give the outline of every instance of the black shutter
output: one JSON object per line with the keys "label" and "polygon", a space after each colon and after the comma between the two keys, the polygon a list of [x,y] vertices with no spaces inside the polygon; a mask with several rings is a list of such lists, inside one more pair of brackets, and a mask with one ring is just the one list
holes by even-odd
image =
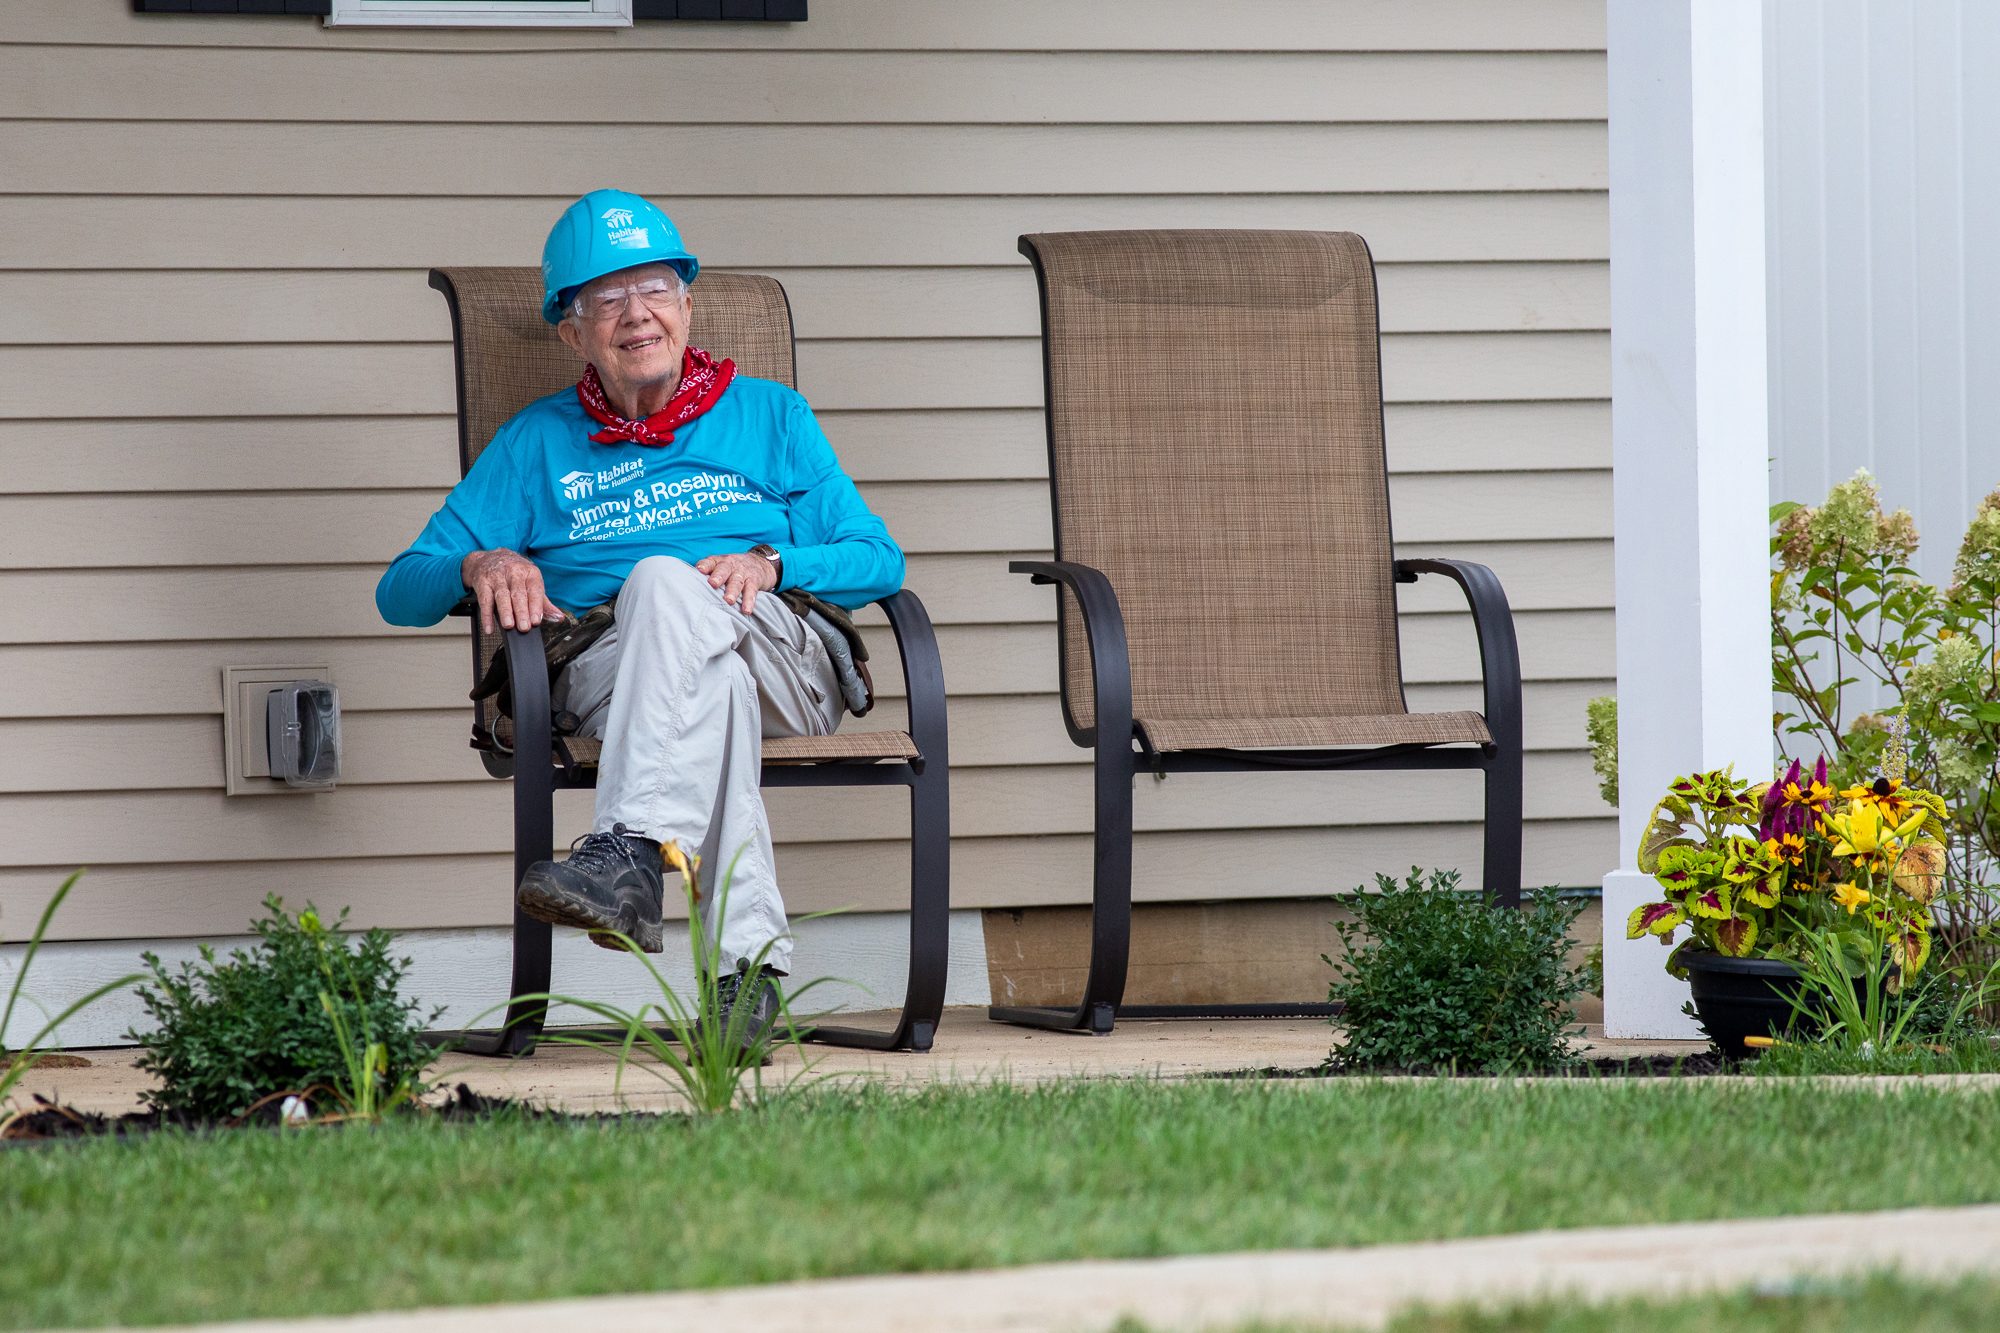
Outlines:
{"label": "black shutter", "polygon": [[331,12],[331,0],[133,0],[134,12],[142,14],[184,14],[191,13],[245,15],[289,15],[328,16]]}
{"label": "black shutter", "polygon": [[[807,0],[634,0],[634,21],[688,20],[804,22],[807,18]],[[330,16],[332,0],[132,0],[134,13],[149,14],[303,15]]]}

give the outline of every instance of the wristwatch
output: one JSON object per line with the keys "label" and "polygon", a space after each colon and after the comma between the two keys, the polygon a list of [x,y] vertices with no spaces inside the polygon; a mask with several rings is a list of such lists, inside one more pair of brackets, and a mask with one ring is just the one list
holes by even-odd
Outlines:
{"label": "wristwatch", "polygon": [[771,563],[774,573],[774,589],[782,584],[782,556],[774,547],[765,543],[759,543],[749,548],[749,553],[762,557]]}

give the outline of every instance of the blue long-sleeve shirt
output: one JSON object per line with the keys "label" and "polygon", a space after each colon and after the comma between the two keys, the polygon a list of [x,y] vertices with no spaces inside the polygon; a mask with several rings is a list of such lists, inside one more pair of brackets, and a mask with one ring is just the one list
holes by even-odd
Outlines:
{"label": "blue long-sleeve shirt", "polygon": [[803,397],[779,383],[738,375],[711,410],[676,430],[674,443],[664,447],[594,443],[588,436],[599,428],[568,388],[530,404],[506,423],[415,540],[387,569],[375,590],[378,609],[390,624],[434,625],[467,593],[460,574],[464,558],[474,550],[513,549],[540,567],[549,599],[572,615],[613,599],[638,559],[671,555],[689,562],[767,542],[782,555],[782,588],[800,588],[842,606],[859,607],[902,587],[904,555],[844,473]]}

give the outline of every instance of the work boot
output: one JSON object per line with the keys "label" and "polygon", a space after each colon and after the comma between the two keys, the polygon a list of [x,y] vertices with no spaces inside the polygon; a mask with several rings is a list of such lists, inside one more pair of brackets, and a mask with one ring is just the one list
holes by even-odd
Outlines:
{"label": "work boot", "polygon": [[[772,1028],[778,1013],[776,975],[764,967],[754,967],[744,971],[732,972],[717,979],[718,1003],[713,1019],[723,1033],[729,1033],[732,1023],[740,1025],[735,1039],[740,1050],[748,1051]],[[771,1063],[767,1052],[763,1063]]]}
{"label": "work boot", "polygon": [[617,824],[608,832],[593,832],[578,839],[565,862],[538,862],[526,872],[517,891],[517,906],[535,920],[591,931],[593,942],[612,950],[624,947],[607,932],[618,931],[633,940],[644,953],[660,953],[663,947],[663,873],[660,845]]}

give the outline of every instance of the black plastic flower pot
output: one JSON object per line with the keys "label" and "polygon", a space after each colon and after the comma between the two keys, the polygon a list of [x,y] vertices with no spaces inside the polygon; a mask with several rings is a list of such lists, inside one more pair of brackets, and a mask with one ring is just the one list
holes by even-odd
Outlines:
{"label": "black plastic flower pot", "polygon": [[1797,969],[1788,962],[1773,959],[1729,957],[1715,952],[1690,951],[1683,955],[1698,1020],[1719,1051],[1726,1059],[1739,1060],[1756,1053],[1743,1043],[1746,1037],[1809,1036],[1818,1022],[1795,1011],[1790,998],[1799,996],[1803,982]]}

